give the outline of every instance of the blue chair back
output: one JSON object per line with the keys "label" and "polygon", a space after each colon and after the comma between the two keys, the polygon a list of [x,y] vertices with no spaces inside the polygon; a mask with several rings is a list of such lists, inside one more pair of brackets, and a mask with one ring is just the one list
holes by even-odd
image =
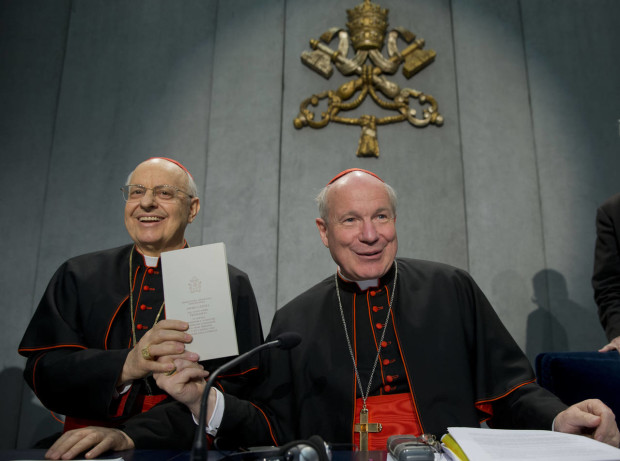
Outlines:
{"label": "blue chair back", "polygon": [[607,353],[591,352],[552,352],[539,354],[536,358],[536,372],[538,383],[556,395],[565,403],[570,405],[586,399],[595,398],[599,399],[612,409],[616,415],[620,415],[620,355],[617,351],[605,352]]}

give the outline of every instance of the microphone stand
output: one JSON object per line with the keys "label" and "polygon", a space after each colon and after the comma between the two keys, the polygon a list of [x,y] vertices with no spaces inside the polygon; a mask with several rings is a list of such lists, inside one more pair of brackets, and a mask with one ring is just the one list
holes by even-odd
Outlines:
{"label": "microphone stand", "polygon": [[278,347],[284,349],[289,349],[296,346],[301,340],[300,334],[290,332],[279,335],[275,340],[264,343],[240,355],[216,369],[209,377],[202,395],[201,400],[200,411],[197,430],[195,436],[190,459],[192,461],[207,461],[208,455],[208,446],[205,433],[206,429],[206,420],[208,404],[208,398],[212,386],[215,380],[219,375],[247,359],[249,357],[263,350]]}

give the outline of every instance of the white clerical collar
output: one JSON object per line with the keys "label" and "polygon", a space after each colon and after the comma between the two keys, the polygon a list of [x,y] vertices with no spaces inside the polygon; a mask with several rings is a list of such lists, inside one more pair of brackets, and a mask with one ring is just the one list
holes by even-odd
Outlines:
{"label": "white clerical collar", "polygon": [[379,285],[379,279],[374,279],[357,281],[353,281],[346,278],[342,273],[339,267],[338,268],[338,273],[340,277],[344,280],[348,282],[352,282],[357,284],[360,290],[364,291],[372,287],[378,287]]}
{"label": "white clerical collar", "polygon": [[159,257],[155,257],[151,256],[143,255],[144,260],[147,267],[157,267],[159,259]]}

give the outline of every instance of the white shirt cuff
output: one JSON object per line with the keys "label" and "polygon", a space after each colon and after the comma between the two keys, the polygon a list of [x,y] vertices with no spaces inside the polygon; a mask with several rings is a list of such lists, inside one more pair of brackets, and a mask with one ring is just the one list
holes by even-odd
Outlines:
{"label": "white shirt cuff", "polygon": [[[205,429],[206,433],[212,436],[216,436],[218,430],[221,424],[224,412],[225,402],[222,393],[216,388],[214,388],[216,393],[216,402],[213,414],[207,424]],[[198,421],[195,415],[191,414],[195,424],[198,424]]]}
{"label": "white shirt cuff", "polygon": [[125,385],[122,389],[115,389],[113,396],[114,399],[117,399],[122,395],[126,393],[130,390],[132,386],[132,382],[129,382],[131,383]]}

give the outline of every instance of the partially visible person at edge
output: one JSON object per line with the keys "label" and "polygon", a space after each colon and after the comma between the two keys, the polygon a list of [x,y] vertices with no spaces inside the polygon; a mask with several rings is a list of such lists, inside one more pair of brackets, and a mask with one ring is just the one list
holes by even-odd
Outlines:
{"label": "partially visible person at edge", "polygon": [[[370,450],[385,450],[387,437],[394,434],[444,434],[449,426],[478,427],[484,420],[493,428],[545,429],[586,435],[618,447],[620,436],[612,411],[598,400],[587,400],[569,407],[537,384],[529,362],[500,321],[485,296],[465,271],[439,263],[397,257],[396,200],[394,190],[371,172],[355,169],[339,173],[318,195],[320,217],[316,221],[320,235],[337,266],[337,272],[276,311],[268,339],[287,331],[300,333],[302,344],[288,351],[274,349],[261,356],[260,381],[246,400],[212,389],[209,395],[208,431],[216,431],[218,443],[235,447],[284,444],[316,435],[331,443],[352,443]],[[153,438],[168,444],[196,427],[188,416],[180,426],[167,423],[186,405],[197,418],[207,373],[184,358],[175,359],[176,374],[156,373],[157,382],[179,401],[128,420],[124,435],[99,433],[90,441],[78,441],[57,447],[56,456],[63,453],[66,459],[94,445],[88,456],[95,456],[110,448],[145,447]],[[363,432],[373,426],[360,423],[360,417],[383,427],[377,432]]]}
{"label": "partially visible person at edge", "polygon": [[600,353],[615,350],[620,351],[620,192],[610,197],[597,209],[596,218],[596,238],[592,284],[594,291],[594,296],[598,309],[599,318],[604,329],[609,343],[600,349]]}
{"label": "partially visible person at edge", "polygon": [[[63,439],[90,437],[95,427],[120,427],[130,417],[171,399],[156,383],[151,374],[174,372],[173,358],[178,356],[194,364],[200,360],[198,355],[190,351],[192,338],[186,322],[166,318],[160,258],[161,253],[188,247],[184,235],[186,226],[196,218],[201,206],[195,182],[187,169],[176,160],[157,157],[141,162],[129,176],[122,190],[126,201],[124,215],[125,225],[133,244],[71,258],[55,272],[19,345],[19,353],[28,358],[24,374],[25,379],[45,407],[54,412],[66,415]],[[255,296],[247,275],[229,264],[228,268],[239,352],[244,352],[262,343],[263,337]],[[247,382],[255,372],[258,364],[256,360],[244,363],[218,384],[224,390],[241,395]],[[207,370],[213,370],[226,359],[199,362]],[[193,436],[186,434],[171,445],[185,446]],[[41,441],[40,446],[51,446],[53,439]]]}

